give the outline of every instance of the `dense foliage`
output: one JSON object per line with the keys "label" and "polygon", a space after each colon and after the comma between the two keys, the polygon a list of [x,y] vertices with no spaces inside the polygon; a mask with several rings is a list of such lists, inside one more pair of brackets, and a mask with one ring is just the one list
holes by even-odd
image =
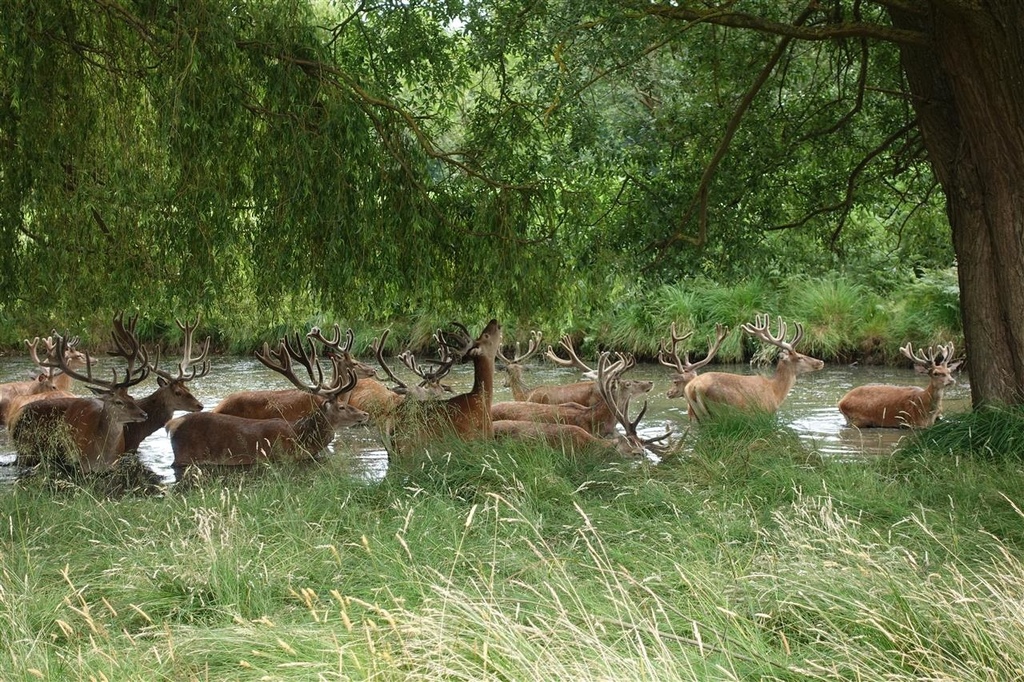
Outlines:
{"label": "dense foliage", "polygon": [[[776,40],[754,33],[725,35],[719,27],[638,18],[615,2],[551,3],[543,7],[496,1],[382,3],[222,2],[183,4],[11,1],[0,9],[0,303],[12,337],[51,326],[94,327],[118,308],[140,309],[153,320],[201,311],[225,328],[271,328],[289,316],[338,315],[375,321],[417,315],[558,317],[637,280],[654,287],[691,275],[730,283],[753,272],[768,279],[842,269],[891,284],[911,266],[948,266],[951,246],[915,136],[902,127],[909,116],[893,49],[864,50],[860,42],[813,44],[788,52],[747,105],[743,102],[760,63],[771,56]],[[740,105],[747,112],[726,146],[723,133]],[[713,161],[718,171],[705,187],[700,174]]]}

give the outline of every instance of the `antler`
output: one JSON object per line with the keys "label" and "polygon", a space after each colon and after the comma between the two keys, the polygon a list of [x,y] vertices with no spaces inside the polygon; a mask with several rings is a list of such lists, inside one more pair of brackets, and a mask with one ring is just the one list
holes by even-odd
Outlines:
{"label": "antler", "polygon": [[778,324],[779,331],[777,335],[772,335],[769,330],[771,317],[767,314],[756,314],[755,324],[744,323],[741,327],[743,331],[765,342],[776,346],[784,350],[795,353],[794,348],[802,338],[804,333],[803,326],[799,323],[795,323],[796,332],[792,340],[788,342],[784,341],[787,331],[787,324],[779,317]]}
{"label": "antler", "polygon": [[179,320],[175,320],[177,325],[184,334],[182,358],[178,365],[178,373],[176,377],[164,370],[158,368],[160,357],[160,347],[157,348],[156,359],[150,366],[151,370],[159,376],[169,381],[190,381],[207,375],[211,368],[208,355],[211,339],[208,335],[202,347],[202,351],[197,358],[192,356],[193,335],[200,321],[200,316],[197,315],[195,322],[189,325],[187,321],[183,323]]}
{"label": "antler", "polygon": [[[27,338],[24,341],[29,350],[30,356],[34,363],[42,369],[41,379],[50,382],[63,371],[55,364],[49,364],[40,359],[38,355],[38,347],[41,340],[37,335],[31,342]],[[47,358],[56,345],[52,337],[48,337],[43,342],[47,350]],[[68,347],[72,347],[69,342]]]}
{"label": "antler", "polygon": [[340,325],[336,323],[333,326],[333,339],[326,338],[319,327],[315,326],[307,333],[307,337],[312,338],[323,344],[329,355],[333,353],[343,354],[350,353],[355,337],[353,330],[349,327],[346,331],[346,344],[343,346],[340,345],[341,336]]}
{"label": "antler", "polygon": [[457,321],[453,321],[449,323],[456,328],[457,332],[453,334],[458,342],[458,346],[451,344],[446,337],[448,333],[438,330],[437,339],[444,352],[454,355],[456,360],[461,360],[473,346],[475,340],[465,325]]}
{"label": "antler", "polygon": [[549,345],[545,355],[548,359],[557,364],[564,367],[575,367],[581,370],[588,376],[594,377],[598,374],[594,369],[585,364],[577,355],[574,348],[571,336],[565,333],[560,340],[560,345],[568,352],[570,359],[566,360],[558,356],[555,352],[553,348]]}
{"label": "antler", "polygon": [[521,353],[521,344],[517,341],[515,345],[516,353],[514,357],[510,359],[504,355],[503,351],[499,348],[497,352],[497,357],[503,362],[507,364],[520,364],[533,355],[539,349],[542,338],[542,332],[532,330],[526,353]]}
{"label": "antler", "polygon": [[399,378],[394,373],[385,360],[383,354],[383,349],[386,339],[390,333],[390,329],[385,329],[379,338],[375,338],[371,344],[371,347],[374,352],[378,363],[382,368],[390,379],[397,385],[397,389],[393,389],[398,393],[404,393],[408,391],[408,386]]}
{"label": "antler", "polygon": [[665,449],[653,444],[667,439],[673,432],[669,429],[666,433],[656,437],[645,439],[639,436],[637,429],[639,423],[645,415],[649,402],[645,401],[636,419],[630,420],[628,415],[630,397],[628,393],[622,394],[619,382],[621,375],[635,365],[635,359],[630,355],[617,354],[618,360],[610,362],[610,352],[600,353],[597,374],[597,384],[599,392],[618,422],[625,431],[625,438],[631,449],[640,452],[650,449],[656,452]]}
{"label": "antler", "polygon": [[[953,357],[955,349],[954,345],[951,341],[947,344],[940,344],[937,350],[931,346],[928,347],[927,355],[919,354],[914,351],[910,342],[899,349],[903,354],[925,370],[929,370],[937,366],[948,367],[950,361]],[[941,355],[941,361],[936,362],[936,358]]]}
{"label": "antler", "polygon": [[[78,337],[73,337],[69,340],[54,331],[44,342],[47,348],[47,356],[44,360],[39,358],[34,344],[30,344],[30,351],[35,362],[41,367],[58,369],[71,377],[98,389],[110,392],[138,384],[148,376],[149,371],[148,354],[139,342],[135,330],[138,315],[132,317],[125,323],[122,311],[114,316],[112,338],[115,348],[109,355],[123,357],[128,365],[123,379],[119,381],[117,370],[112,368],[112,378],[109,382],[92,376],[92,358],[85,352],[85,374],[81,374],[69,366],[68,359],[78,341]],[[141,361],[140,367],[135,366]]]}
{"label": "antler", "polygon": [[681,336],[677,335],[674,321],[670,327],[672,344],[670,349],[672,362],[667,361],[668,354],[665,350],[664,343],[659,344],[658,360],[660,364],[675,370],[681,374],[693,372],[709,363],[714,358],[722,343],[729,331],[728,327],[721,324],[716,324],[716,339],[710,347],[704,359],[694,363],[690,362],[688,352],[684,353],[684,359],[680,359],[677,350],[678,343],[692,336],[693,331]]}
{"label": "antler", "polygon": [[[309,393],[323,395],[329,399],[346,392],[355,387],[357,379],[354,372],[347,367],[342,373],[340,359],[331,358],[332,370],[331,379],[326,381],[312,342],[303,343],[296,332],[294,346],[287,336],[282,338],[275,350],[271,350],[268,343],[264,343],[262,350],[255,353],[258,360],[270,369],[282,375],[298,388]],[[292,367],[293,359],[304,366],[311,381],[311,385],[301,381],[296,375]]]}
{"label": "antler", "polygon": [[[431,386],[440,386],[440,382],[451,370],[455,359],[451,355],[447,346],[442,344],[440,352],[441,356],[439,363],[431,363],[436,365],[436,369],[429,371],[421,369],[414,354],[407,350],[397,356],[409,370],[421,378],[420,387]],[[434,335],[435,340],[439,338],[439,333]]]}

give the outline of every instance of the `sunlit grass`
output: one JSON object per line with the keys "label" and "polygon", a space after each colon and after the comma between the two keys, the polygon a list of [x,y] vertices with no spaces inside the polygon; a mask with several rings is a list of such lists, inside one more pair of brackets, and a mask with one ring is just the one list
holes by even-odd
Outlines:
{"label": "sunlit grass", "polygon": [[888,459],[840,462],[821,457],[770,414],[759,418],[725,418],[690,428],[679,456],[662,464],[577,456],[534,445],[441,443],[373,485],[352,478],[341,454],[319,463],[256,467],[246,472],[204,476],[162,495],[106,498],[89,487],[19,484],[0,491],[0,667],[10,679],[593,679],[1015,679],[1024,650],[1024,568],[1020,560],[1024,474],[994,437],[1014,430],[1007,418],[988,428],[991,458],[940,437]]}

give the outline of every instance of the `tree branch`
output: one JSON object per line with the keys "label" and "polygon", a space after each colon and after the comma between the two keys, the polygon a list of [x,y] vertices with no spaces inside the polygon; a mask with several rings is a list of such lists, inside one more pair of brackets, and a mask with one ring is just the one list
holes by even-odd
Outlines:
{"label": "tree branch", "polygon": [[931,40],[925,33],[862,22],[848,22],[810,27],[773,21],[761,16],[680,2],[675,5],[635,3],[631,6],[642,15],[665,19],[707,23],[735,28],[748,29],[805,41],[830,41],[848,38],[864,38],[905,45],[927,46]]}
{"label": "tree branch", "polygon": [[[670,236],[652,245],[663,254],[667,248],[679,241],[687,241],[696,246],[702,246],[706,243],[707,225],[707,202],[710,183],[727,151],[745,115],[792,41],[791,37],[782,37],[768,61],[742,99],[728,122],[725,133],[711,160],[705,168],[694,197],[680,221],[678,229]],[[682,232],[693,216],[694,211],[698,211],[698,234],[696,238],[686,236]],[[795,19],[794,24],[801,24],[809,18],[816,7],[816,2],[812,0],[806,9]]]}
{"label": "tree branch", "polygon": [[819,215],[841,211],[838,224],[831,236],[830,244],[833,248],[843,228],[855,201],[855,193],[857,186],[857,180],[874,159],[918,125],[916,118],[895,131],[873,149],[857,164],[848,177],[844,197],[838,202],[817,208],[798,219],[789,223],[768,227],[766,231],[776,231],[800,227]]}

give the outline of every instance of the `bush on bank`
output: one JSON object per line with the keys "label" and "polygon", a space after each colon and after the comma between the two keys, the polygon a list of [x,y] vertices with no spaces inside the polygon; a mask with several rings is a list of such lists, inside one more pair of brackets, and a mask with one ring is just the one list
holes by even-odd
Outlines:
{"label": "bush on bank", "polygon": [[[283,309],[269,310],[243,296],[226,303],[213,303],[204,313],[199,332],[211,335],[217,351],[246,354],[288,333],[316,325],[328,328],[335,323],[354,329],[356,352],[366,355],[374,338],[389,327],[388,352],[406,348],[432,352],[432,332],[458,318],[472,329],[483,319],[496,314],[504,324],[507,342],[527,342],[532,331],[537,329],[554,345],[563,333],[571,334],[581,352],[592,354],[603,348],[632,352],[642,359],[655,359],[660,343],[668,341],[670,324],[675,323],[680,333],[694,333],[679,349],[702,355],[720,322],[733,330],[718,352],[721,362],[734,362],[749,358],[755,346],[741,334],[738,327],[762,311],[805,326],[803,349],[829,362],[904,363],[898,347],[909,341],[918,346],[962,340],[955,270],[910,275],[874,288],[838,274],[817,278],[799,276],[778,280],[756,279],[728,285],[698,278],[649,289],[630,282],[612,285],[611,294],[581,289],[576,300],[527,320],[502,314],[502,310],[440,312],[430,311],[378,320],[343,320],[310,308],[307,300],[295,296]],[[81,336],[86,347],[102,347],[109,340],[109,320],[113,310],[89,320],[72,321],[55,319],[43,311],[31,320],[5,319],[0,326],[0,345],[13,352],[25,352],[22,339],[57,331]],[[175,348],[182,340],[173,315],[152,315],[139,311],[138,329],[142,340]],[[198,311],[187,311],[182,317],[193,317]]]}

